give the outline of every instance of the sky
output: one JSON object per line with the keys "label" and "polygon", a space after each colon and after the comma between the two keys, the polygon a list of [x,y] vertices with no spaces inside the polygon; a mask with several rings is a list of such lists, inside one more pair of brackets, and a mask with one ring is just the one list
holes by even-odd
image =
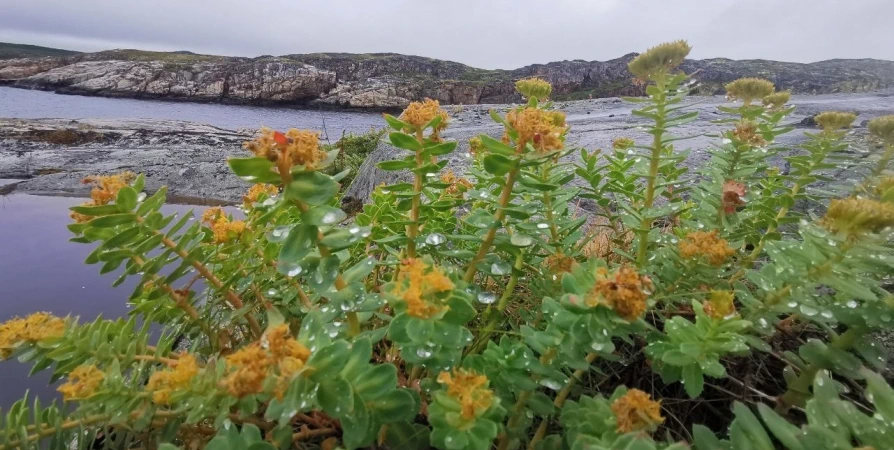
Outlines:
{"label": "sky", "polygon": [[321,52],[393,52],[451,60],[486,69],[511,69],[530,64],[570,59],[608,60],[670,40],[687,39],[693,47],[692,58],[726,57],[736,59],[758,58],[800,62],[810,62],[834,58],[874,58],[894,60],[894,0],[339,0],[0,0],[0,42],[24,43],[86,51],[126,48],[164,51],[185,50],[201,53],[241,56],[274,55]]}

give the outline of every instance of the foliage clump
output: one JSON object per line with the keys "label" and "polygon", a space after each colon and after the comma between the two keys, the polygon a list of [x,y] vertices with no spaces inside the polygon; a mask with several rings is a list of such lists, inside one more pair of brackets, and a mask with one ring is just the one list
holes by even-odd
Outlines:
{"label": "foliage clump", "polygon": [[[166,189],[145,195],[144,177],[131,174],[91,177],[91,201],[71,209],[73,241],[96,246],[85,262],[117,275],[115,285],[138,279],[128,299],[130,318],[87,322],[40,313],[0,324],[0,358],[24,360],[58,380],[65,405],[18,402],[0,421],[0,448],[187,448],[268,450],[274,448],[500,449],[807,449],[894,448],[894,392],[881,375],[887,360],[872,336],[894,318],[890,279],[894,258],[894,192],[890,163],[894,154],[894,119],[872,119],[868,130],[882,146],[863,160],[850,153],[852,113],[828,112],[816,117],[823,130],[809,133],[797,148],[781,144],[791,96],[764,80],[742,79],[727,86],[734,103],[719,108],[724,129],[699,173],[688,174],[675,127],[696,119],[687,102],[689,76],[677,70],[690,48],[681,41],[654,47],[630,63],[631,72],[648,84],[645,97],[631,99],[649,142],[619,137],[607,151],[568,148],[566,117],[545,100],[551,93],[545,80],[522,80],[517,87],[528,102],[491,117],[503,128],[499,139],[483,134],[471,139],[471,167],[462,177],[449,170],[446,158],[458,145],[445,137],[449,117],[435,100],[413,103],[398,117],[387,115],[388,141],[405,156],[378,164],[383,171],[409,171],[412,180],[378,187],[359,213],[349,218],[339,197],[354,165],[343,162],[355,136],[325,146],[314,131],[265,129],[245,146],[251,156],[228,160],[233,173],[252,184],[239,209],[210,208],[196,218],[163,213]],[[864,177],[856,186],[819,185],[830,169],[843,167]],[[375,147],[383,133],[356,138],[360,148]],[[586,212],[576,207],[584,199],[594,206]]]}

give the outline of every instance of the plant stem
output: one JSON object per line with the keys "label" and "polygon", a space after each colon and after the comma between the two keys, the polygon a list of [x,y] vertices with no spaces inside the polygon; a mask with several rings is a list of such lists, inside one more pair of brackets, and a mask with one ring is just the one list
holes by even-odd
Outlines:
{"label": "plant stem", "polygon": [[[558,245],[559,238],[557,229],[555,225],[554,220],[552,201],[552,197],[549,191],[543,191],[543,200],[545,207],[545,215],[550,227],[550,231],[553,245]],[[545,183],[548,181],[551,170],[553,166],[553,162],[545,163],[542,169],[541,180]]]}
{"label": "plant stem", "polygon": [[524,251],[519,251],[514,265],[514,269],[503,293],[497,304],[495,312],[489,305],[486,311],[490,318],[484,330],[478,337],[475,343],[470,349],[468,354],[474,354],[479,352],[493,333],[499,323],[503,313],[508,305],[508,301],[513,292],[518,280],[518,273],[521,269],[524,263]]}
{"label": "plant stem", "polygon": [[[498,450],[508,450],[510,443],[509,431],[516,427],[521,419],[525,409],[525,405],[532,394],[532,391],[523,391],[514,405],[509,419],[503,431],[499,436]],[[551,362],[556,352],[556,348],[549,348],[540,358],[541,364],[547,364]],[[533,381],[538,381],[540,376],[535,373],[532,377]]]}
{"label": "plant stem", "polygon": [[[664,130],[666,99],[666,90],[664,77],[658,77],[656,80],[656,86],[658,89],[658,93],[655,97],[656,115],[655,122],[653,143],[651,151],[649,170],[647,181],[643,210],[649,209],[653,206],[655,194],[655,186],[658,174],[660,155],[662,148],[662,141]],[[640,225],[637,255],[637,264],[641,266],[645,265],[648,246],[648,236],[652,225],[652,221],[644,217]]]}
{"label": "plant stem", "polygon": [[[570,394],[571,390],[577,382],[583,375],[586,371],[583,369],[578,369],[573,374],[562,390],[558,393],[553,403],[557,409],[561,409]],[[544,437],[547,427],[549,421],[549,417],[544,417],[534,435],[529,443],[527,450],[533,450],[536,448],[536,444]],[[589,353],[585,358],[585,359],[589,365],[595,360],[598,355],[595,353]]]}
{"label": "plant stem", "polygon": [[497,231],[505,217],[505,209],[508,205],[511,199],[514,184],[519,171],[518,167],[513,167],[507,175],[500,199],[498,208],[494,215],[495,223],[492,225],[480,247],[479,250],[470,262],[463,279],[467,283],[472,282],[477,271],[477,265],[487,254],[494,241]]}
{"label": "plant stem", "polygon": [[[415,258],[416,254],[416,240],[419,228],[419,218],[422,188],[423,186],[423,176],[418,169],[423,166],[422,149],[416,151],[415,157],[417,170],[414,172],[414,188],[412,200],[410,223],[407,227],[407,236],[408,240],[407,247],[407,254],[408,258]],[[424,144],[424,139],[422,130],[417,130],[415,137],[420,144]]]}
{"label": "plant stem", "polygon": [[[789,385],[788,389],[778,400],[777,410],[786,411],[793,406],[804,406],[805,401],[811,396],[810,387],[813,383],[818,372],[826,367],[820,364],[811,364]],[[829,345],[832,348],[839,350],[846,350],[867,333],[867,329],[863,327],[852,327],[842,334]]]}

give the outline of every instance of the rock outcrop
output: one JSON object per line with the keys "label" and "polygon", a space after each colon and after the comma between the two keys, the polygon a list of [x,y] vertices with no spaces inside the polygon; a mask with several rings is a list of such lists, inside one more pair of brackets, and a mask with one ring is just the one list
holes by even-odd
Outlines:
{"label": "rock outcrop", "polygon": [[[514,80],[537,75],[553,83],[556,101],[644,94],[643,88],[627,70],[627,63],[637,54],[630,54],[608,61],[565,61],[527,66],[514,70],[482,70],[454,62],[397,54],[316,54],[250,58],[225,57],[178,52],[169,53],[115,50],[111,51],[52,58],[0,60],[0,83],[21,87],[87,95],[136,97],[223,103],[296,105],[318,104],[332,107],[398,109],[415,100],[434,98],[445,104],[513,103],[521,100],[513,88]],[[699,82],[697,92],[705,94],[722,93],[723,84],[743,76],[756,76],[770,79],[780,88],[811,94],[870,91],[894,87],[894,62],[868,59],[850,60],[831,60],[808,64],[755,60],[736,61],[719,58],[704,60],[687,60],[682,68]]]}

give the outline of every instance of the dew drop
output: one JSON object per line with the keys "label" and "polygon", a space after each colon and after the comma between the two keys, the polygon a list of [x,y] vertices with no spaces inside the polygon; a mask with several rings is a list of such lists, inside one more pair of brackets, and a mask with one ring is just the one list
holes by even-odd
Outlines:
{"label": "dew drop", "polygon": [[817,309],[803,303],[800,307],[800,311],[804,314],[808,316],[813,316],[819,313]]}
{"label": "dew drop", "polygon": [[438,233],[432,233],[426,237],[425,242],[426,244],[434,246],[438,246],[442,244],[446,241],[446,237],[442,234]]}
{"label": "dew drop", "polygon": [[538,229],[545,229],[549,228],[549,225],[546,223],[538,223],[537,226]]}
{"label": "dew drop", "polygon": [[496,300],[496,296],[493,292],[485,291],[478,293],[477,298],[480,303],[485,304],[493,304]]}

